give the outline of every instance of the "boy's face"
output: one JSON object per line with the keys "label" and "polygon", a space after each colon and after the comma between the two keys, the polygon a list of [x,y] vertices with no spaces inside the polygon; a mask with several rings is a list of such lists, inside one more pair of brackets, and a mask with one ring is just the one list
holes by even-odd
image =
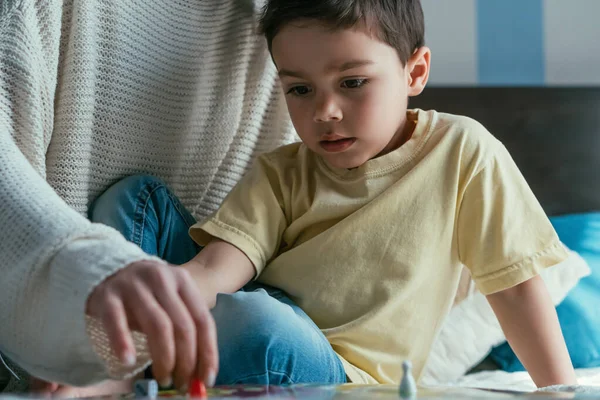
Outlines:
{"label": "boy's face", "polygon": [[361,28],[332,30],[316,22],[287,24],[275,37],[272,44],[272,54],[278,69],[290,116],[296,130],[303,141],[310,149],[323,157],[330,165],[340,168],[355,168],[376,157],[387,153],[401,146],[411,132],[406,126],[406,114],[408,98],[421,92],[427,80],[429,68],[429,49],[420,48],[404,67],[395,49],[371,36],[366,30]]}

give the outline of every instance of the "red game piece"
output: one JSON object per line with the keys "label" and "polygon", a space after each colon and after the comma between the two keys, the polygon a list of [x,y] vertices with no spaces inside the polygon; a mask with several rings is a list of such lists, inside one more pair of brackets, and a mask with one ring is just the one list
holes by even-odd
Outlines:
{"label": "red game piece", "polygon": [[189,397],[194,398],[199,398],[203,399],[207,398],[207,394],[205,385],[204,384],[201,380],[197,379],[192,379],[190,384],[188,393]]}

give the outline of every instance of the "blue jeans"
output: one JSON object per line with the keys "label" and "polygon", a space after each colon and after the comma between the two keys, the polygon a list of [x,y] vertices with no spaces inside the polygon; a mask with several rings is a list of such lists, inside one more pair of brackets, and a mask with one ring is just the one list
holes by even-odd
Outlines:
{"label": "blue jeans", "polygon": [[[248,384],[277,385],[304,383],[336,384],[346,382],[346,376],[341,362],[322,333],[310,318],[279,289],[251,282],[235,294],[219,294],[212,312],[217,328],[220,363],[220,370],[216,381],[218,385]],[[129,240],[140,246],[146,253],[157,256],[177,266],[190,260],[201,250],[188,235],[188,229],[195,221],[165,184],[154,177],[140,175],[126,178],[112,186],[95,201],[90,210],[90,220],[115,227]]]}

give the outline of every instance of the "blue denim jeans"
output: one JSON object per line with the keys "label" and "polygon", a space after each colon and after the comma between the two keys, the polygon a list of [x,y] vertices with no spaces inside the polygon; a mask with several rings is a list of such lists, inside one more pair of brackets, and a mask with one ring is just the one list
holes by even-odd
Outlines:
{"label": "blue denim jeans", "polygon": [[[219,294],[212,312],[217,327],[220,364],[220,370],[216,381],[216,385],[250,384],[279,385],[303,383],[335,384],[346,382],[346,376],[342,365],[326,338],[310,318],[279,289],[251,282],[235,294]],[[146,253],[157,256],[175,265],[185,263],[194,257],[200,249],[188,235],[188,229],[195,221],[164,183],[151,176],[137,175],[123,179],[111,187],[96,200],[90,209],[90,220],[116,228],[129,240],[140,246]]]}

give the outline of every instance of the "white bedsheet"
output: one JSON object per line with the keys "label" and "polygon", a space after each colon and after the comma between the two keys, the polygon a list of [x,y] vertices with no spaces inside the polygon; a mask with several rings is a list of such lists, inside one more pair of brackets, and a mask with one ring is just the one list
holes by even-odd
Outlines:
{"label": "white bedsheet", "polygon": [[[462,377],[450,386],[455,386],[473,388],[480,388],[501,390],[522,391],[535,391],[536,388],[532,380],[526,372],[521,372],[509,373],[502,371],[484,371]],[[600,393],[600,368],[592,368],[588,369],[577,369],[578,383],[582,386],[590,386],[597,387]]]}

